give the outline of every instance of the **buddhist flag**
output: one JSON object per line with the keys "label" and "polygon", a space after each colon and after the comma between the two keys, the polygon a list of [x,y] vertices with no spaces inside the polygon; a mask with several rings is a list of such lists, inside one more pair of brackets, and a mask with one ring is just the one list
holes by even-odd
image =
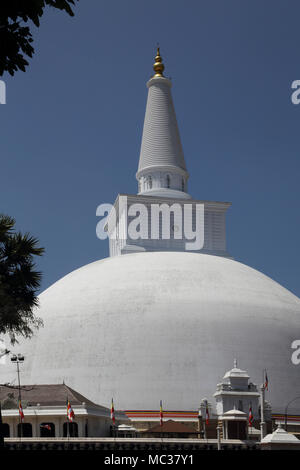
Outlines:
{"label": "buddhist flag", "polygon": [[70,422],[72,422],[74,420],[75,416],[75,414],[73,410],[69,401],[68,399],[67,404],[67,417]]}
{"label": "buddhist flag", "polygon": [[114,404],[113,399],[112,397],[111,406],[111,419],[113,423],[114,426],[115,424],[115,419]]}
{"label": "buddhist flag", "polygon": [[21,400],[19,400],[19,413],[21,421],[22,423],[24,419],[23,407],[22,409],[22,407]]}
{"label": "buddhist flag", "polygon": [[254,426],[253,425],[253,419],[254,419],[252,411],[252,406],[250,402],[249,411],[248,422],[250,427]]}
{"label": "buddhist flag", "polygon": [[209,413],[208,404],[206,404],[206,419],[205,417],[206,421],[205,420],[207,426],[209,423]]}
{"label": "buddhist flag", "polygon": [[162,399],[160,402],[160,426],[164,425],[163,424],[163,412],[162,403]]}
{"label": "buddhist flag", "polygon": [[264,386],[265,390],[269,391],[268,390],[268,379],[267,372],[265,369],[265,381]]}

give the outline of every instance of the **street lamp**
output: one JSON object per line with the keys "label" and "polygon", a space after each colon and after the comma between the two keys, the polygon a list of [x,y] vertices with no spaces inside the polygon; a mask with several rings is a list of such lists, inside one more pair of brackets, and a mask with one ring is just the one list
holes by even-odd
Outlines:
{"label": "street lamp", "polygon": [[[0,448],[1,450],[4,446],[3,425],[2,420],[2,412],[1,399],[0,401]],[[6,349],[0,353],[0,359],[5,356],[5,355],[10,353],[10,351]]]}
{"label": "street lamp", "polygon": [[20,373],[19,364],[24,362],[24,356],[20,354],[17,355],[13,354],[11,358],[11,361],[17,364],[18,385],[19,394],[18,395],[19,416],[20,432],[20,436],[22,439],[23,435],[23,432],[22,419],[20,411],[21,395],[20,375]]}

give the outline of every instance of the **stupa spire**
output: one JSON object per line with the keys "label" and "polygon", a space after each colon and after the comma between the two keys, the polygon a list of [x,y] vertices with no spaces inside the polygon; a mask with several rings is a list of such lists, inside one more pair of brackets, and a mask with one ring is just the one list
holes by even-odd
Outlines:
{"label": "stupa spire", "polygon": [[136,176],[139,183],[139,194],[143,194],[159,196],[189,198],[187,191],[187,185],[188,175],[184,158],[173,101],[171,93],[171,81],[167,78],[163,76],[164,66],[160,52],[160,48],[158,46],[153,69],[155,73],[147,83],[148,91],[148,96],[144,124],[141,147],[138,171]]}
{"label": "stupa spire", "polygon": [[162,58],[160,54],[160,48],[158,45],[157,49],[157,53],[155,58],[155,62],[153,65],[153,69],[155,73],[154,77],[159,77],[163,76],[164,66],[164,65],[162,62]]}

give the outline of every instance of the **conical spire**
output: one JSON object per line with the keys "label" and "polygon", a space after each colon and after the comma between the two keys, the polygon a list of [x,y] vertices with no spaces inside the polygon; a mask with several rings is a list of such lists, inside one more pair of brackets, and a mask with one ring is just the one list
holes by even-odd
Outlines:
{"label": "conical spire", "polygon": [[[153,192],[162,188],[183,192],[185,193],[187,184],[188,175],[185,163],[171,91],[171,81],[163,76],[164,66],[160,52],[158,47],[153,67],[155,74],[147,83],[148,90],[148,96],[144,124],[137,177],[140,188],[139,193]],[[147,186],[145,182],[145,177],[151,177],[151,183]],[[157,172],[161,172],[158,179]]]}

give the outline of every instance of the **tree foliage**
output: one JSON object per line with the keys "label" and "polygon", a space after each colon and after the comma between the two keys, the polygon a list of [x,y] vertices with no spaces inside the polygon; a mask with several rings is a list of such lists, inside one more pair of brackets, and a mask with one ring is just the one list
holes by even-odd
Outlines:
{"label": "tree foliage", "polygon": [[22,335],[29,338],[33,333],[33,328],[37,328],[42,325],[42,321],[34,315],[34,309],[38,304],[36,292],[40,285],[41,279],[41,273],[35,270],[34,256],[41,256],[45,250],[38,246],[38,240],[27,233],[23,234],[14,230],[15,220],[8,216],[0,215],[0,334],[9,334],[12,342],[16,342],[16,335]]}
{"label": "tree foliage", "polygon": [[24,56],[32,57],[34,52],[32,35],[29,26],[25,25],[29,21],[33,22],[35,26],[39,27],[41,18],[44,12],[45,7],[49,6],[59,10],[67,12],[70,16],[74,16],[71,6],[74,5],[76,0],[0,0],[0,76],[6,71],[13,75],[16,71],[21,70],[25,72],[26,66],[29,64]]}

